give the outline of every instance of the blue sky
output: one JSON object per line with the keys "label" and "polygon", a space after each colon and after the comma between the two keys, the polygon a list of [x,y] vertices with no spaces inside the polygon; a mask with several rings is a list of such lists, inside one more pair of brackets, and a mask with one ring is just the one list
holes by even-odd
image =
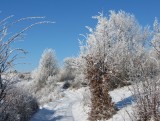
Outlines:
{"label": "blue sky", "polygon": [[[94,27],[97,21],[91,18],[95,15],[102,11],[107,15],[109,10],[116,10],[114,11],[122,10],[134,14],[141,25],[152,25],[155,17],[160,18],[160,0],[0,0],[0,19],[1,19],[10,15],[15,15],[14,19],[31,16],[46,16],[46,20],[55,21],[55,24],[51,24],[39,25],[26,32],[25,38],[23,42],[16,42],[14,45],[18,47],[26,49],[29,52],[23,61],[22,59],[21,62],[25,62],[28,64],[16,66],[18,70],[28,71],[32,70],[38,66],[39,60],[44,49],[51,48],[55,50],[58,61],[62,64],[64,57],[77,56],[79,52],[79,43],[78,39],[81,39],[81,36],[78,34],[84,34],[88,32],[85,26],[89,26]],[[23,27],[22,23],[19,27]],[[25,22],[24,25],[28,25]]]}

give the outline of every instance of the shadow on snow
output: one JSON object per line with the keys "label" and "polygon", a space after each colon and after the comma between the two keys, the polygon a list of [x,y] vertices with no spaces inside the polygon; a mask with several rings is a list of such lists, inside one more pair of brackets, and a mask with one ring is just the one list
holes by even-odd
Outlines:
{"label": "shadow on snow", "polygon": [[119,109],[121,109],[127,106],[127,105],[131,105],[134,101],[135,102],[134,96],[129,96],[131,97],[128,97],[116,103],[115,106]]}

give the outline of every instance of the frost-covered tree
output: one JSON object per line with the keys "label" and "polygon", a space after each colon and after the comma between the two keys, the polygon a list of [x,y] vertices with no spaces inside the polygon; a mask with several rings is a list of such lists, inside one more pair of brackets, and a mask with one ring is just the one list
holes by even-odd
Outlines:
{"label": "frost-covered tree", "polygon": [[115,84],[122,81],[124,82],[130,80],[132,66],[134,66],[134,61],[141,59],[143,60],[145,59],[144,55],[145,51],[144,44],[148,37],[149,33],[147,28],[143,29],[138,23],[134,16],[134,15],[126,13],[122,11],[117,12],[111,11],[109,17],[105,17],[101,12],[99,16],[93,17],[98,20],[98,24],[97,24],[95,29],[87,27],[91,33],[86,36],[85,43],[81,47],[81,57],[83,57],[87,64],[86,76],[89,81],[89,84],[91,92],[91,102],[92,102],[90,118],[92,120],[107,119],[115,112],[113,108],[114,105],[111,103],[111,99],[108,93],[108,91],[111,85],[113,80],[117,81]]}
{"label": "frost-covered tree", "polygon": [[40,60],[38,69],[35,72],[34,77],[35,75],[35,80],[39,82],[36,83],[38,83],[40,87],[39,88],[43,87],[46,83],[49,77],[52,77],[57,75],[59,71],[59,69],[55,53],[55,51],[51,49],[45,49],[43,53]]}
{"label": "frost-covered tree", "polygon": [[89,55],[93,57],[97,60],[99,60],[95,58],[103,58],[105,62],[105,65],[113,71],[119,73],[123,70],[123,74],[127,73],[128,69],[129,67],[130,69],[130,62],[133,58],[133,53],[135,58],[137,58],[136,56],[140,55],[144,52],[144,48],[143,44],[146,40],[148,36],[148,30],[147,28],[143,30],[142,29],[142,28],[138,23],[133,15],[123,12],[125,11],[120,11],[117,13],[111,10],[109,19],[108,19],[101,14],[99,16],[93,17],[98,19],[98,23],[95,29],[88,28],[90,29],[91,34],[87,35],[88,37],[84,46],[81,46],[82,49],[81,54],[83,56]]}
{"label": "frost-covered tree", "polygon": [[42,73],[45,72],[46,72],[46,76],[52,76],[57,74],[59,69],[58,70],[58,65],[55,53],[55,51],[51,49],[48,49],[44,50],[44,51],[40,60],[39,66],[39,70],[40,69]]}

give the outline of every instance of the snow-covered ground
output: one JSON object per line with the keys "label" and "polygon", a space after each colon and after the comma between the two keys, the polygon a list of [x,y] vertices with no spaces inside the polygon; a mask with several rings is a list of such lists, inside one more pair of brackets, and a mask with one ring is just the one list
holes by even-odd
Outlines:
{"label": "snow-covered ground", "polygon": [[116,105],[120,110],[110,119],[107,121],[133,121],[129,118],[131,117],[127,114],[132,114],[133,107],[134,106],[130,104],[133,104],[133,100],[132,93],[130,90],[131,90],[131,87],[129,86],[125,86],[127,87],[121,87],[123,88],[116,89],[110,92],[111,98],[112,96],[112,101],[115,102]]}
{"label": "snow-covered ground", "polygon": [[[85,101],[84,97],[86,98],[85,93],[86,93],[88,88],[80,88],[82,89],[74,90],[67,90],[62,93],[64,93],[63,98],[57,100],[53,102],[46,104],[40,108],[38,112],[34,115],[30,121],[87,121],[89,109],[91,109],[85,104],[84,106]],[[129,117],[127,113],[131,113],[132,111],[132,107],[133,106],[129,105],[125,107],[122,106],[122,104],[127,103],[131,104],[132,99],[131,98],[132,94],[129,89],[128,87],[122,87],[124,88],[116,89],[110,92],[110,94],[113,100],[116,104],[117,106],[121,106],[123,107],[118,107],[122,110],[120,110],[110,119],[107,121],[122,121],[127,120],[125,121],[130,121]]]}
{"label": "snow-covered ground", "polygon": [[87,112],[84,110],[85,108],[82,103],[83,98],[83,94],[85,90],[86,89],[82,88],[78,90],[68,90],[64,92],[64,97],[53,102],[46,104],[39,109],[39,110],[33,117],[30,121],[86,121],[87,119]]}

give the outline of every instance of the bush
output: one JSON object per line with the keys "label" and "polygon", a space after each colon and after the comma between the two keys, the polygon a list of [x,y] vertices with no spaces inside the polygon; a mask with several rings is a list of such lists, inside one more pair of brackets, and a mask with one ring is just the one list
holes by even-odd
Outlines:
{"label": "bush", "polygon": [[133,120],[144,121],[151,121],[151,120],[155,121],[159,121],[160,117],[159,107],[160,95],[160,81],[159,79],[160,75],[158,74],[159,72],[159,64],[153,61],[156,61],[151,58],[147,58],[149,59],[145,62],[137,61],[132,69],[133,71],[131,79],[136,81],[134,82],[137,82],[133,84],[133,87],[131,91],[133,92],[135,99],[136,104],[135,107],[133,115],[135,119]]}
{"label": "bush", "polygon": [[38,104],[35,98],[34,98],[27,93],[23,91],[21,90],[23,89],[16,89],[14,86],[12,89],[8,90],[5,98],[4,99],[4,100],[1,105],[3,105],[0,108],[0,121],[28,121],[31,117],[37,110],[38,108]]}

